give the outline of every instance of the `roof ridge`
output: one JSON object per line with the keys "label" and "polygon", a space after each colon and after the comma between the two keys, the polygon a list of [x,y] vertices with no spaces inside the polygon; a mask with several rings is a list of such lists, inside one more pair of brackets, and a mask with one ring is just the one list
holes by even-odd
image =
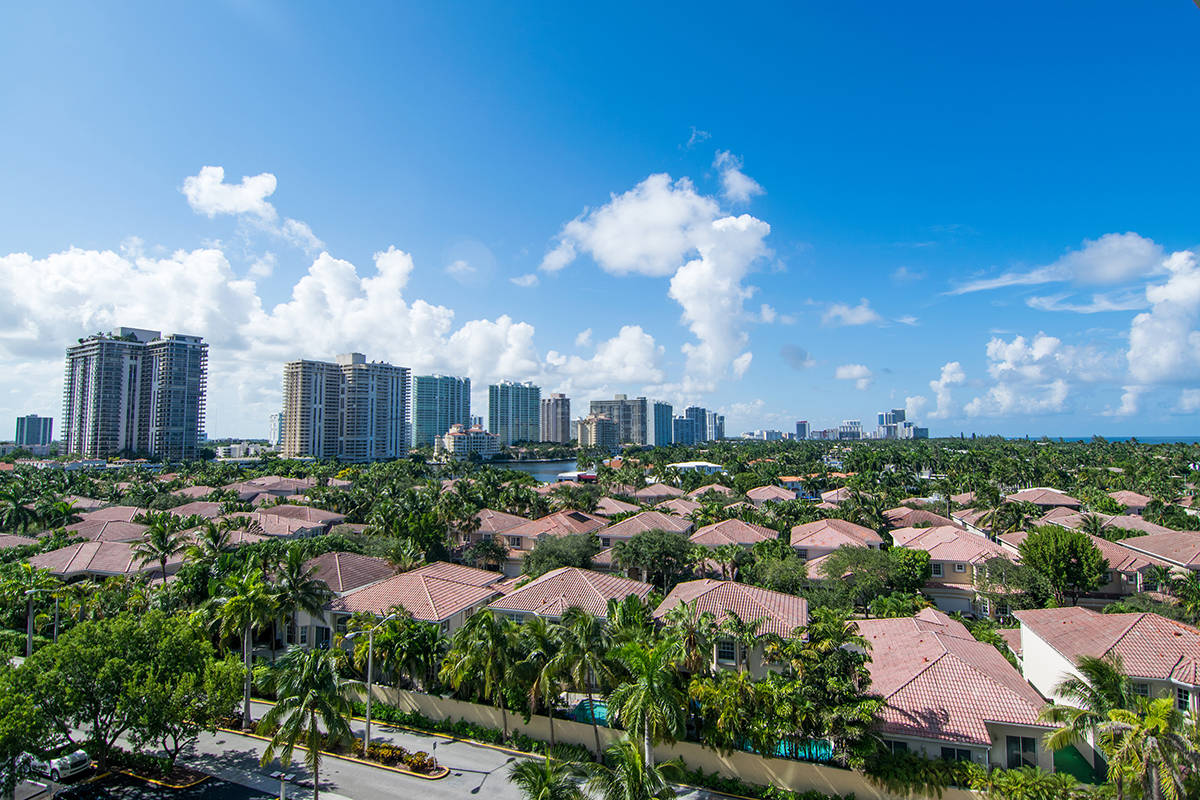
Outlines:
{"label": "roof ridge", "polygon": [[430,580],[430,576],[420,574],[419,579],[427,600],[431,609],[435,615],[438,614],[438,609],[434,601],[427,582]]}
{"label": "roof ridge", "polygon": [[[924,674],[947,655],[948,649],[939,640],[938,644],[942,646],[943,652],[919,669],[907,680],[898,686],[893,691],[889,693],[888,697],[893,696],[912,683],[918,678]],[[936,637],[934,632],[923,631],[916,629],[917,634],[925,633]]]}

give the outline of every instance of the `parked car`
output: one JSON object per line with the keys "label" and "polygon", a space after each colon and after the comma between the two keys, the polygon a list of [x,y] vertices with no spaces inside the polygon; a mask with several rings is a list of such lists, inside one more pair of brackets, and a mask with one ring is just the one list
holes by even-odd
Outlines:
{"label": "parked car", "polygon": [[62,779],[72,777],[88,770],[91,765],[91,758],[84,750],[80,749],[57,757],[43,759],[33,756],[31,767],[33,771],[49,777],[56,782]]}

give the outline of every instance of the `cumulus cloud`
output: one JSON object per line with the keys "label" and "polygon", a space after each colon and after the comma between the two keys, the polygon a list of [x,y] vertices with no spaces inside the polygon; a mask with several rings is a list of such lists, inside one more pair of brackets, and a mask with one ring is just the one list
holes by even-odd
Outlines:
{"label": "cumulus cloud", "polygon": [[510,282],[520,287],[526,288],[530,288],[538,285],[539,279],[535,273],[530,273],[510,278]]}
{"label": "cumulus cloud", "polygon": [[1137,413],[1139,409],[1139,399],[1142,394],[1146,392],[1147,387],[1132,385],[1123,386],[1123,392],[1121,396],[1120,404],[1117,409],[1110,409],[1102,412],[1102,416],[1125,417],[1130,416]]}
{"label": "cumulus cloud", "polygon": [[800,371],[814,366],[816,362],[811,357],[806,350],[798,346],[790,344],[784,344],[780,350],[780,354],[784,361],[795,370]]}
{"label": "cumulus cloud", "polygon": [[871,386],[873,378],[871,370],[864,365],[860,364],[845,364],[837,367],[835,371],[835,378],[841,380],[852,380],[858,390],[866,390]]}
{"label": "cumulus cloud", "polygon": [[1200,320],[1200,270],[1195,252],[1181,251],[1172,255],[1163,262],[1169,277],[1165,283],[1146,286],[1145,295],[1151,310],[1137,315],[1132,322],[1127,357],[1130,375],[1140,383],[1161,383],[1200,380],[1200,331],[1196,328]]}
{"label": "cumulus cloud", "polygon": [[555,374],[561,390],[578,394],[606,392],[617,386],[643,386],[661,383],[666,377],[662,366],[664,349],[656,343],[653,337],[637,325],[629,325],[621,328],[616,336],[599,344],[590,359],[575,355],[568,356],[552,350],[546,356],[547,367]]}
{"label": "cumulus cloud", "polygon": [[1200,388],[1190,388],[1181,390],[1178,406],[1178,410],[1184,413],[1191,413],[1200,412]]}
{"label": "cumulus cloud", "polygon": [[821,321],[826,325],[837,325],[854,326],[882,322],[883,318],[871,307],[870,303],[866,298],[862,298],[859,304],[853,307],[842,303],[834,303],[824,314]]}
{"label": "cumulus cloud", "polygon": [[764,323],[769,324],[774,323],[778,317],[776,310],[771,306],[765,303],[761,305],[759,315],[759,320]]}
{"label": "cumulus cloud", "polygon": [[964,409],[969,416],[1006,416],[1014,414],[1057,413],[1065,410],[1071,381],[1093,382],[1113,375],[1115,368],[1111,356],[1091,348],[1065,345],[1057,338],[1040,332],[1030,340],[1018,335],[1009,342],[996,336],[987,343],[988,373],[995,382],[984,394],[974,398]]}
{"label": "cumulus cloud", "polygon": [[253,225],[311,254],[323,248],[323,244],[305,222],[285,217],[281,222],[275,208],[267,199],[277,188],[277,178],[269,172],[253,176],[244,176],[239,184],[226,183],[224,167],[217,166],[203,166],[197,175],[186,177],[181,190],[193,210],[210,218],[220,215],[231,215],[244,219]]}
{"label": "cumulus cloud", "polygon": [[1069,252],[1051,264],[1026,271],[1010,271],[995,277],[972,280],[952,289],[949,293],[954,295],[1014,286],[1035,285],[1054,282],[1070,282],[1080,285],[1110,285],[1148,277],[1161,270],[1163,249],[1151,240],[1132,232],[1106,234],[1095,240],[1086,240],[1080,249]]}
{"label": "cumulus cloud", "polygon": [[928,404],[928,399],[923,396],[909,396],[905,398],[905,405],[906,419],[913,421],[921,419]]}
{"label": "cumulus cloud", "polygon": [[718,172],[722,188],[722,195],[730,202],[736,204],[748,204],[753,197],[766,193],[762,186],[742,171],[743,162],[741,158],[734,155],[728,151],[717,151],[714,159],[713,166]]}
{"label": "cumulus cloud", "polygon": [[682,319],[696,339],[681,346],[687,360],[687,371],[680,390],[686,393],[712,391],[721,377],[743,375],[753,356],[745,349],[748,342],[744,304],[753,291],[742,283],[754,263],[768,253],[764,241],[771,227],[750,215],[723,216],[715,199],[700,194],[686,177],[674,182],[667,174],[655,174],[596,209],[589,210],[566,224],[540,266],[547,271],[562,270],[582,253],[590,256],[600,268],[614,275],[638,274],[655,277],[671,276],[667,295],[682,307]]}
{"label": "cumulus cloud", "polygon": [[590,347],[592,343],[592,336],[593,332],[591,328],[587,328],[575,336],[575,343],[576,347]]}
{"label": "cumulus cloud", "polygon": [[934,418],[941,419],[950,417],[954,411],[952,392],[952,387],[965,383],[967,377],[959,361],[953,361],[944,364],[937,379],[930,381],[930,388],[934,395],[936,406],[934,411],[929,415]]}

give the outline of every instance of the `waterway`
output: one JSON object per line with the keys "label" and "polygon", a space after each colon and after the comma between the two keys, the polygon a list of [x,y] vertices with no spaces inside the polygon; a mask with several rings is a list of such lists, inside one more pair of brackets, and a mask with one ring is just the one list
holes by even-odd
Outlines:
{"label": "waterway", "polygon": [[554,482],[560,473],[575,471],[579,468],[576,460],[559,460],[553,461],[523,462],[519,461],[503,462],[496,462],[494,466],[525,472],[530,474],[541,482]]}

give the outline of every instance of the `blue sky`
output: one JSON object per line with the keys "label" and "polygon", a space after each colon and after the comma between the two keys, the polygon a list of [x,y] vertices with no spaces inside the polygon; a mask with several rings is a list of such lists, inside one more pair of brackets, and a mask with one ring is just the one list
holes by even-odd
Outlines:
{"label": "blue sky", "polygon": [[211,342],[210,435],[264,435],[266,415],[278,407],[281,362],[354,349],[423,371],[470,373],[479,388],[498,378],[532,379],[581,401],[622,391],[724,409],[732,432],[809,420],[821,426],[905,405],[936,434],[1192,434],[1200,432],[1200,231],[1196,188],[1200,9],[1183,1],[1140,4],[1009,4],[1003,11],[965,3],[648,7],[643,4],[343,4],[58,4],[9,9],[0,32],[1,125],[0,273],[14,290],[0,302],[0,417],[60,411],[62,348],[80,335],[120,324],[202,334]]}

